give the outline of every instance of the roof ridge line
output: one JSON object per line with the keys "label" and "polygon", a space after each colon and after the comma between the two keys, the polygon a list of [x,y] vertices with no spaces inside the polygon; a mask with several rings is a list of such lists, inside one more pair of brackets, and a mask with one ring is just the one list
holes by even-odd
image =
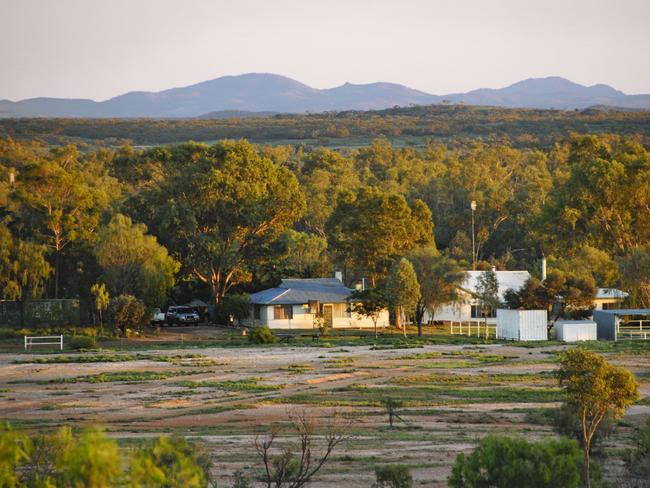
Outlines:
{"label": "roof ridge line", "polygon": [[271,301],[274,301],[280,298],[284,295],[291,290],[291,288],[287,288],[287,289],[272,299]]}

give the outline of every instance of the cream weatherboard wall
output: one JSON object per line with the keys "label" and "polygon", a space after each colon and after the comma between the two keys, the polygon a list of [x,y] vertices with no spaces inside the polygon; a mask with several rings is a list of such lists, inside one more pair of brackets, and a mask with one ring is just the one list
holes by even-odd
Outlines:
{"label": "cream weatherboard wall", "polygon": [[[310,313],[310,310],[307,304],[291,305],[293,318],[287,319],[274,319],[274,305],[259,305],[259,319],[254,318],[253,308],[248,319],[244,320],[244,324],[251,327],[267,326],[272,329],[312,329],[314,326],[314,314]],[[344,313],[342,317],[333,313],[332,324],[333,328],[374,328],[374,323],[371,318],[352,313]],[[376,325],[380,328],[384,328],[389,326],[389,314],[387,310],[383,310],[380,315]],[[344,304],[323,304],[324,307],[331,305],[347,306]]]}

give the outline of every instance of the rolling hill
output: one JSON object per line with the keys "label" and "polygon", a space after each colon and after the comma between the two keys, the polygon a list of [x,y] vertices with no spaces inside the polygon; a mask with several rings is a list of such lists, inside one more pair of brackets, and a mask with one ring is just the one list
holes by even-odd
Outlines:
{"label": "rolling hill", "polygon": [[0,117],[74,117],[97,118],[161,118],[222,117],[224,113],[244,113],[252,117],[256,112],[275,113],[297,113],[354,110],[377,110],[397,106],[425,105],[443,103],[524,108],[581,109],[596,105],[631,109],[650,108],[650,95],[627,95],[607,85],[584,86],[559,77],[538,78],[521,81],[500,89],[483,88],[464,93],[458,93],[440,96],[430,94],[393,83],[346,84],[330,89],[316,89],[284,76],[272,74],[249,73],[237,76],[226,76],[188,86],[156,92],[131,92],[101,102],[85,99],[35,98],[18,101],[0,100]]}

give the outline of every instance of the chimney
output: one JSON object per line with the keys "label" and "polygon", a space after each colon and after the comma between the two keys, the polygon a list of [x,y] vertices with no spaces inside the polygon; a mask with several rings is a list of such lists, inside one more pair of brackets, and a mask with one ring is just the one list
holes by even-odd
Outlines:
{"label": "chimney", "polygon": [[342,282],[343,280],[343,275],[341,271],[336,271],[334,276],[336,280],[337,279]]}
{"label": "chimney", "polygon": [[541,277],[542,281],[546,280],[547,274],[547,269],[546,256],[542,257],[541,266]]}

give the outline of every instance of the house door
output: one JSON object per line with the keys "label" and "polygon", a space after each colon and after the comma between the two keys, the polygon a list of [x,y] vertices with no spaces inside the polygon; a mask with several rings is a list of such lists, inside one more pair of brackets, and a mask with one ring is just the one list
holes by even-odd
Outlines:
{"label": "house door", "polygon": [[329,304],[330,305],[323,305],[323,321],[324,327],[328,328],[332,328],[333,324],[333,305]]}

